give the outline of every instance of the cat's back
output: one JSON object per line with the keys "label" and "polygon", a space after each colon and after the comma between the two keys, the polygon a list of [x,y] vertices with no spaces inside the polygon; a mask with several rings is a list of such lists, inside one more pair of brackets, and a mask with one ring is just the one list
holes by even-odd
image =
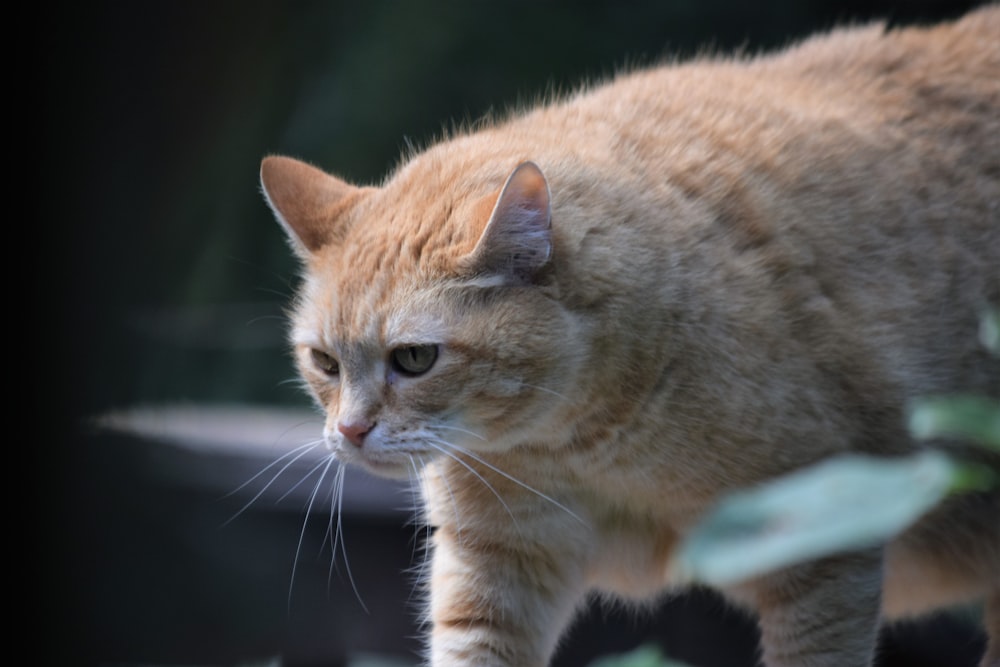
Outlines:
{"label": "cat's back", "polygon": [[[573,310],[590,312],[609,337],[638,335],[649,322],[682,321],[699,328],[705,347],[734,346],[731,357],[746,359],[748,349],[782,346],[804,356],[827,355],[816,364],[856,369],[887,380],[894,400],[924,393],[986,387],[1000,394],[995,363],[984,358],[974,332],[982,308],[1000,299],[1000,73],[1000,6],[987,6],[947,25],[887,29],[883,24],[835,30],[775,54],[752,57],[707,57],[625,74],[611,82],[440,143],[405,166],[390,183],[385,199],[410,211],[425,210],[428,191],[438,210],[461,211],[461,200],[475,201],[502,185],[502,177],[521,160],[534,160],[545,173],[552,196],[553,273],[561,301]],[[457,215],[450,224],[466,235],[468,217]],[[616,313],[615,325],[602,318],[596,304]]]}
{"label": "cat's back", "polygon": [[[906,396],[974,388],[1000,394],[1000,368],[979,348],[975,333],[976,319],[987,305],[1000,303],[1000,51],[1000,7],[990,5],[942,27],[888,29],[880,25],[834,31],[777,54],[754,58],[708,59],[636,73],[539,115],[572,131],[583,118],[591,120],[587,157],[602,165],[609,182],[598,196],[634,202],[628,225],[645,225],[645,237],[679,249],[684,271],[704,301],[733,305],[718,317],[789,336],[801,334],[806,344],[857,359]],[[604,220],[573,221],[581,235]],[[779,319],[798,320],[796,332],[781,329]],[[563,176],[556,169],[555,182],[578,178],[570,168]]]}
{"label": "cat's back", "polygon": [[[750,134],[769,117],[773,125],[795,126],[796,121],[808,124],[842,121],[860,131],[903,121],[937,128],[965,124],[969,114],[987,113],[993,117],[978,119],[975,124],[985,133],[984,121],[1000,122],[995,112],[1000,100],[1000,4],[979,9],[954,22],[932,27],[890,27],[880,24],[835,29],[775,53],[749,57],[707,55],[685,63],[667,65],[620,76],[613,84],[582,93],[565,105],[566,110],[556,107],[542,114],[538,119],[564,125],[563,129],[572,130],[583,118],[614,133],[636,126],[651,133],[664,132],[676,125],[737,145],[742,134],[756,151],[760,147]],[[738,128],[741,120],[747,129],[733,136],[725,131]]]}
{"label": "cat's back", "polygon": [[[559,299],[585,322],[598,347],[637,351],[644,374],[627,382],[654,388],[669,414],[714,421],[732,440],[761,414],[825,414],[835,430],[863,429],[850,446],[894,452],[912,446],[903,429],[902,409],[913,397],[962,391],[1000,395],[1000,364],[981,347],[976,332],[983,309],[1000,300],[1000,7],[987,7],[945,26],[889,29],[879,25],[833,31],[776,54],[750,58],[707,58],[640,71],[448,143],[431,156],[436,178],[454,169],[456,182],[475,172],[503,174],[520,160],[534,160],[544,172],[552,192],[553,274]],[[727,415],[699,412],[715,404],[719,387],[727,387]],[[665,376],[692,388],[677,396],[659,382]]]}
{"label": "cat's back", "polygon": [[[588,145],[588,156],[606,159],[609,171],[620,165],[618,178],[670,183],[692,197],[725,193],[725,179],[759,177],[789,199],[807,187],[821,196],[838,187],[840,196],[899,185],[940,178],[943,170],[955,173],[954,182],[975,171],[985,186],[995,185],[1000,151],[1000,6],[989,6],[945,26],[890,29],[880,25],[835,30],[770,56],[724,58],[708,57],[634,73],[559,106],[542,111],[524,125],[558,125],[558,138],[585,136],[605,152]],[[891,174],[879,174],[879,165],[892,164]],[[698,188],[699,178],[716,186]],[[875,169],[878,181],[863,171]]]}
{"label": "cat's back", "polygon": [[[953,23],[932,27],[888,28],[880,24],[831,31],[773,55],[722,58],[711,57],[634,72],[470,137],[447,156],[461,170],[473,161],[493,169],[491,157],[509,161],[511,154],[542,163],[558,205],[603,211],[609,201],[632,201],[652,233],[666,224],[674,236],[687,221],[699,226],[707,219],[731,224],[750,246],[778,232],[800,246],[834,240],[844,249],[885,239],[864,237],[866,232],[901,234],[950,218],[957,221],[939,233],[973,235],[977,246],[998,227],[1000,191],[1000,6],[986,6]],[[569,236],[587,234],[593,225],[607,225],[607,215],[576,215],[574,210],[563,226]],[[689,203],[705,215],[685,216]]]}

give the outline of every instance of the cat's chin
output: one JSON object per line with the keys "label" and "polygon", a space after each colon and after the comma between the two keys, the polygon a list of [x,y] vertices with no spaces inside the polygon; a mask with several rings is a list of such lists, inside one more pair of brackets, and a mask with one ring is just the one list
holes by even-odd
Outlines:
{"label": "cat's chin", "polygon": [[408,479],[417,474],[422,466],[415,464],[412,458],[408,455],[398,456],[383,453],[363,451],[355,452],[350,455],[345,455],[344,450],[340,450],[335,453],[336,458],[343,464],[360,468],[373,475],[389,479]]}
{"label": "cat's chin", "polygon": [[415,474],[414,469],[409,463],[403,464],[398,462],[384,461],[376,462],[365,460],[355,462],[355,464],[372,474],[376,476],[388,479],[401,480],[405,480],[410,478]]}

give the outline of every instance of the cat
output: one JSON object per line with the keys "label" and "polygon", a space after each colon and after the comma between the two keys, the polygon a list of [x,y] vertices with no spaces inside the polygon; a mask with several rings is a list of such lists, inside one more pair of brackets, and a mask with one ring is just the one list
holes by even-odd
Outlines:
{"label": "cat", "polygon": [[[924,447],[907,433],[903,412],[914,397],[965,391],[1000,397],[1000,364],[976,340],[982,309],[1000,303],[1000,8],[993,5],[939,26],[887,29],[881,24],[838,29],[772,54],[746,58],[711,57],[624,73],[609,81],[452,135],[409,157],[381,186],[355,186],[295,158],[271,155],[261,162],[262,190],[304,268],[289,334],[299,371],[326,417],[323,437],[337,460],[384,476],[420,475],[427,519],[434,528],[428,592],[428,662],[434,667],[547,665],[563,631],[589,593],[647,602],[671,590],[670,554],[720,496],[849,451],[892,457]],[[763,662],[769,667],[871,665],[881,619],[908,616],[967,601],[983,601],[989,642],[983,666],[1000,662],[1000,492],[990,491],[950,499],[883,548],[841,554],[758,577],[721,592],[759,617]],[[970,450],[965,454],[1000,468],[997,455]]]}

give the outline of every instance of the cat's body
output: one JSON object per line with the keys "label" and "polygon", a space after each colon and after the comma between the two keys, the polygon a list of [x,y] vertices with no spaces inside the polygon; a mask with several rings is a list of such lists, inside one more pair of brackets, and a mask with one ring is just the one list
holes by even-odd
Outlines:
{"label": "cat's body", "polygon": [[[988,304],[1000,304],[1000,10],[990,7],[954,25],[888,32],[876,27],[833,33],[780,55],[752,60],[711,60],[635,73],[596,89],[441,143],[408,161],[382,188],[355,188],[288,158],[268,158],[261,169],[265,192],[307,268],[292,332],[301,370],[328,416],[325,434],[338,459],[396,476],[422,467],[429,519],[436,527],[430,585],[431,665],[544,666],[575,609],[592,589],[647,601],[669,589],[668,566],[678,540],[720,496],[845,451],[897,455],[919,446],[907,436],[902,410],[916,396],[960,392],[1000,395],[1000,364],[978,344],[977,319]],[[871,660],[880,611],[899,616],[976,598],[989,600],[990,660],[1000,660],[1000,495],[994,492],[951,502],[885,549],[884,598],[880,598],[882,551],[844,555],[758,579],[724,592],[760,613],[767,666],[866,665]]]}

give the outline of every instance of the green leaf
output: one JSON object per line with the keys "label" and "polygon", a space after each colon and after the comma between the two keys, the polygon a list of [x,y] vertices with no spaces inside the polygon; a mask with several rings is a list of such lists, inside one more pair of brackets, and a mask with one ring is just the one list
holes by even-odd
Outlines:
{"label": "green leaf", "polygon": [[984,314],[981,320],[979,334],[980,340],[985,347],[995,355],[1000,355],[1000,310],[990,310]]}
{"label": "green leaf", "polygon": [[966,439],[991,448],[1000,449],[1000,402],[981,396],[928,397],[913,402],[909,416],[909,428],[914,437],[923,439],[942,437]]}
{"label": "green leaf", "polygon": [[968,466],[959,464],[937,452],[926,452],[904,459],[880,459],[855,455],[839,457],[782,477],[756,489],[735,493],[725,499],[694,530],[681,545],[673,565],[673,573],[680,581],[727,585],[811,559],[879,544],[905,529],[957,487],[988,483]]}
{"label": "green leaf", "polygon": [[666,659],[658,648],[654,646],[643,646],[629,653],[618,656],[613,656],[601,658],[591,663],[589,667],[687,667],[681,663]]}

